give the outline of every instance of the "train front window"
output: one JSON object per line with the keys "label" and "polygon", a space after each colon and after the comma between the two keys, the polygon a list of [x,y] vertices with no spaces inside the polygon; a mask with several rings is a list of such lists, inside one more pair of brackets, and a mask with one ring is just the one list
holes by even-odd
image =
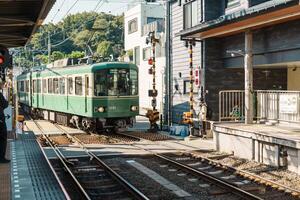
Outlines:
{"label": "train front window", "polygon": [[124,96],[137,95],[138,93],[138,87],[137,72],[136,70],[128,69],[108,69],[104,70],[100,70],[100,71],[95,73],[95,96]]}

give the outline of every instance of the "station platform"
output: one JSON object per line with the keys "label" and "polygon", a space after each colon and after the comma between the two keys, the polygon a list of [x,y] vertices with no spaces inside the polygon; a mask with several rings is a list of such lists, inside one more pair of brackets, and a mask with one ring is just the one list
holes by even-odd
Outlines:
{"label": "station platform", "polygon": [[285,167],[289,170],[300,174],[300,127],[296,125],[286,124],[277,124],[272,126],[265,124],[252,124],[248,125],[241,123],[229,122],[223,123],[215,123],[213,127],[215,150],[228,153],[233,153],[235,156],[251,160],[278,167]]}
{"label": "station platform", "polygon": [[36,140],[36,137],[33,132],[24,132],[23,134],[19,134],[17,140],[10,140],[9,143],[10,148],[8,149],[8,153],[11,155],[6,157],[11,159],[11,163],[7,164],[0,164],[0,172],[1,176],[0,187],[0,199],[6,200],[11,199],[15,200],[20,199],[24,200],[57,199],[57,200],[66,199],[66,198],[56,178],[53,174],[41,150],[39,145]]}

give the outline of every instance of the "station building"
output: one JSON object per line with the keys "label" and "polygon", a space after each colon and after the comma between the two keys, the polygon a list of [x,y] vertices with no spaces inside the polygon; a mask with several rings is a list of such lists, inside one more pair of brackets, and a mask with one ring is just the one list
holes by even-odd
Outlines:
{"label": "station building", "polygon": [[144,115],[148,109],[152,109],[151,99],[148,95],[148,91],[152,89],[152,82],[153,78],[151,74],[147,73],[150,67],[147,60],[152,57],[152,53],[151,44],[147,44],[146,42],[149,32],[155,31],[156,35],[160,42],[156,44],[156,88],[158,92],[157,101],[157,108],[162,114],[163,104],[164,88],[163,88],[165,64],[165,16],[164,8],[162,4],[154,2],[146,3],[145,1],[140,3],[134,3],[134,6],[130,6],[128,10],[125,13],[125,24],[124,22],[125,30],[125,50],[131,57],[132,55],[131,61],[139,67],[139,86],[140,108],[140,114]]}
{"label": "station building", "polygon": [[[213,126],[214,136],[217,150],[231,152],[238,156],[277,166],[286,166],[292,171],[300,173],[300,157],[299,134],[300,111],[299,107],[300,87],[299,79],[300,75],[299,55],[300,49],[300,9],[299,0],[226,0],[217,1],[205,0],[196,0],[194,1],[172,1],[169,5],[170,14],[168,19],[170,24],[169,32],[171,36],[169,41],[170,71],[171,86],[169,91],[172,95],[168,101],[172,122],[178,122],[184,111],[188,111],[188,99],[184,92],[184,85],[188,75],[188,52],[184,45],[184,40],[196,40],[193,57],[195,67],[200,66],[203,70],[201,80],[205,93],[205,100],[208,106],[208,119],[215,122]],[[245,121],[245,102],[250,99],[253,103],[250,124],[237,123]],[[252,98],[246,100],[245,88],[249,89]],[[261,124],[251,124],[252,120],[256,122]]]}

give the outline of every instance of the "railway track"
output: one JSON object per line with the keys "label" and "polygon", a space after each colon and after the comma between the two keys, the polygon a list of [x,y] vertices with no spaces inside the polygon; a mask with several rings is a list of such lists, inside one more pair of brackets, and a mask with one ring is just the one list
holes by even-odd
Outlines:
{"label": "railway track", "polygon": [[[209,183],[208,185],[221,188],[221,194],[226,193],[234,194],[240,198],[245,199],[298,199],[300,196],[300,191],[295,190],[265,179],[257,175],[252,174],[226,166],[221,165],[216,162],[206,158],[203,158],[198,155],[187,153],[181,153],[175,154],[171,153],[167,154],[157,154],[134,144],[129,144],[142,150],[147,151],[152,155],[160,162],[165,163],[161,165],[176,167],[178,171],[183,171],[187,174],[192,174],[198,179],[202,179]],[[124,192],[120,188],[124,187],[124,182],[128,182],[119,175],[117,179],[122,179],[116,182],[121,183],[122,187],[116,186],[119,184],[110,184],[110,186],[105,186],[105,182],[112,183],[109,179],[104,179],[104,185],[100,184],[99,180],[88,180],[92,177],[105,177],[108,175],[100,174],[107,170],[103,168],[110,168],[109,176],[113,176],[116,172],[95,155],[86,148],[84,142],[78,138],[68,134],[63,128],[56,124],[55,126],[63,132],[67,136],[69,140],[77,143],[86,151],[87,155],[93,159],[92,164],[90,161],[83,158],[72,160],[72,167],[69,167],[70,170],[73,174],[79,183],[83,180],[87,179],[87,192],[94,196],[90,197],[90,199],[98,199],[94,197],[99,196],[98,192],[105,188],[106,192],[110,196],[116,195],[114,199],[118,199],[118,194],[126,199],[127,197]],[[70,164],[67,158],[63,157],[62,153],[58,153],[60,157],[67,164],[67,168]],[[132,190],[128,198],[133,197],[140,199]],[[49,142],[55,147],[55,143],[48,138]],[[141,192],[135,189],[145,197]],[[131,136],[126,134],[126,136]]]}
{"label": "railway track", "polygon": [[87,158],[75,159],[70,159],[66,158],[60,150],[52,140],[46,135],[44,130],[37,122],[33,120],[35,124],[40,130],[47,143],[52,149],[55,153],[58,158],[58,161],[54,161],[54,165],[59,175],[65,172],[68,174],[61,176],[64,178],[61,185],[68,185],[69,187],[64,187],[64,190],[68,191],[69,195],[72,199],[125,199],[148,199],[146,196],[122,177],[112,168],[107,165],[99,158],[93,153],[87,149],[81,141],[76,138],[72,136],[59,126],[57,125],[55,126],[59,129],[71,139],[76,141],[81,147],[86,152]]}
{"label": "railway track", "polygon": [[198,159],[192,156],[188,156],[187,154],[179,155],[174,154],[160,155],[156,154],[157,157],[165,161],[171,165],[175,165],[181,168],[186,170],[188,173],[192,173],[200,175],[206,178],[214,183],[223,185],[226,188],[237,194],[240,194],[244,197],[258,199],[299,199],[299,193],[293,191],[289,188],[284,187],[280,187],[273,185],[269,184],[269,182],[265,182],[257,176],[256,177],[244,176],[234,172],[232,169],[227,169],[217,165],[216,163],[209,162],[204,159]]}

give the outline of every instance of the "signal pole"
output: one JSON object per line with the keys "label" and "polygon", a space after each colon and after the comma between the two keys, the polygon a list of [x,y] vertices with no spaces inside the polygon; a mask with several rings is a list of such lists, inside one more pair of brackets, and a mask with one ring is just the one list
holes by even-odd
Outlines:
{"label": "signal pole", "polygon": [[156,123],[159,119],[159,113],[156,108],[157,104],[157,100],[156,98],[158,94],[157,90],[156,89],[156,54],[156,43],[159,43],[159,39],[155,37],[155,32],[153,31],[154,32],[149,32],[146,42],[147,44],[150,43],[151,43],[152,49],[152,58],[149,59],[148,62],[149,65],[152,65],[150,69],[149,70],[149,74],[153,75],[152,76],[152,90],[149,90],[148,95],[150,97],[152,97],[152,103],[151,101],[152,106],[152,110],[148,110],[146,116],[148,119],[149,117],[150,127],[149,131],[152,132],[157,132],[158,130],[158,126]]}
{"label": "signal pole", "polygon": [[189,103],[189,112],[184,112],[183,115],[183,121],[184,123],[189,125],[189,137],[192,137],[194,132],[195,127],[194,126],[194,118],[193,120],[194,112],[194,86],[193,67],[193,48],[195,45],[195,40],[193,39],[186,41],[186,47],[187,47],[190,49],[188,50],[189,54],[189,61],[190,77],[190,81],[189,79],[190,85],[190,91],[189,98],[190,96]]}
{"label": "signal pole", "polygon": [[50,36],[50,32],[48,32],[48,64],[51,63],[51,43]]}

